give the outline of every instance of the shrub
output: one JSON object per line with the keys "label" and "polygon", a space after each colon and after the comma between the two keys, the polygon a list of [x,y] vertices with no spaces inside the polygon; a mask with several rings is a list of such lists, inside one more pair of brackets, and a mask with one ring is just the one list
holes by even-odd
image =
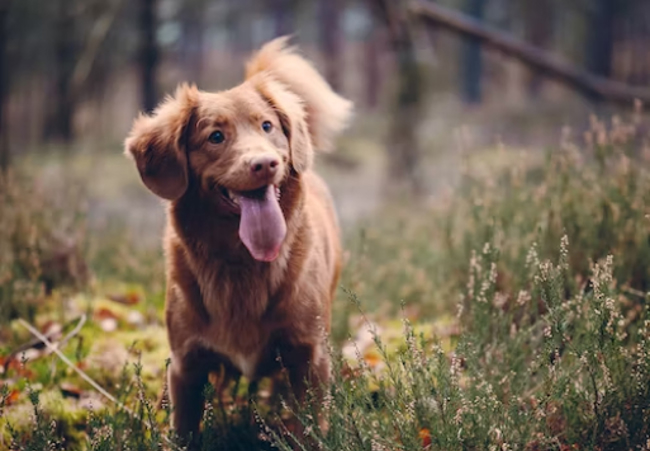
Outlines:
{"label": "shrub", "polygon": [[[425,333],[405,319],[401,343],[394,351],[378,333],[373,340],[382,364],[370,363],[362,353],[352,362],[333,350],[333,381],[322,401],[309,394],[306,408],[295,413],[304,426],[305,436],[295,437],[282,427],[282,415],[257,405],[262,447],[289,450],[294,448],[353,451],[408,450],[646,450],[650,449],[650,316],[648,309],[650,281],[650,228],[647,201],[650,197],[650,172],[644,138],[634,125],[615,121],[610,129],[594,119],[582,150],[566,139],[539,164],[534,158],[511,157],[505,170],[486,176],[474,169],[484,163],[480,156],[469,158],[460,185],[444,202],[413,215],[413,210],[387,209],[347,246],[351,253],[343,281],[353,300],[340,299],[334,309],[335,339],[344,340],[350,310],[371,310],[379,318],[377,306],[404,301],[405,310],[415,304],[423,315],[456,314],[458,328],[451,346]],[[137,380],[122,398],[146,419],[146,426],[116,409],[99,413],[90,421],[89,438],[84,447],[92,449],[155,449],[167,447],[168,415],[157,416]],[[202,449],[246,449],[257,438],[239,404],[241,397],[234,396],[226,409],[219,400],[207,404]]]}
{"label": "shrub", "polygon": [[20,173],[9,172],[0,176],[0,324],[18,316],[33,317],[37,304],[43,300],[45,294],[58,287],[72,286],[77,288],[85,283],[88,277],[88,272],[80,247],[83,243],[84,233],[84,219],[82,211],[70,189],[66,190],[57,197],[44,187],[37,185],[36,181]]}
{"label": "shrub", "polygon": [[[325,450],[459,450],[646,449],[650,425],[650,317],[646,307],[634,319],[621,315],[623,294],[617,290],[613,273],[614,263],[610,257],[592,266],[590,287],[583,286],[575,295],[566,298],[566,286],[571,273],[567,242],[564,238],[559,263],[537,260],[534,247],[527,270],[530,293],[519,293],[516,308],[504,309],[503,297],[509,295],[498,289],[495,269],[499,255],[490,244],[474,256],[470,268],[472,282],[467,289],[465,307],[461,315],[462,332],[455,352],[445,353],[440,346],[415,335],[409,322],[405,320],[403,348],[394,355],[388,354],[380,336],[374,338],[387,366],[379,375],[361,359],[353,376],[346,370],[342,359],[338,357],[334,381],[325,402],[321,404],[312,398],[310,409],[297,413],[304,425],[310,440]],[[290,440],[280,434],[269,431],[274,446],[291,451]],[[330,427],[325,432],[314,419],[319,408]],[[546,313],[537,316],[537,299],[546,306]]]}

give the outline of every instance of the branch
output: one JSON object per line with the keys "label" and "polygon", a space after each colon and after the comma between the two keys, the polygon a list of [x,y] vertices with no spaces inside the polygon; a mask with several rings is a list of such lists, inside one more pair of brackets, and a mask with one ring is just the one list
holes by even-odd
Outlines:
{"label": "branch", "polygon": [[428,24],[441,26],[457,33],[479,39],[484,44],[519,60],[534,69],[558,80],[589,97],[597,97],[614,102],[623,103],[631,106],[637,99],[645,103],[650,103],[650,90],[643,88],[638,88],[589,73],[562,59],[550,52],[540,49],[521,40],[508,33],[503,32],[487,25],[464,14],[439,5],[421,0],[413,0],[409,7],[410,13],[421,19]]}
{"label": "branch", "polygon": [[[94,380],[67,358],[56,345],[52,343],[49,339],[29,323],[20,317],[17,322],[29,331],[33,335],[41,341],[51,351],[55,354],[71,369],[101,394],[116,405],[120,409],[124,411],[133,418],[144,423],[147,427],[151,428],[151,425],[146,423],[144,419],[130,409],[102,387]],[[174,449],[180,449],[167,435],[162,435],[163,440]],[[86,321],[84,316],[83,320]]]}

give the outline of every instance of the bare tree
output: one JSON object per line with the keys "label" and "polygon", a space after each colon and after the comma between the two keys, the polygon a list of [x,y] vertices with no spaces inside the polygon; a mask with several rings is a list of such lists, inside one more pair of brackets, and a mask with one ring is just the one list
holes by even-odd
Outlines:
{"label": "bare tree", "polygon": [[183,64],[186,69],[186,78],[196,83],[200,83],[203,70],[204,39],[205,22],[204,17],[206,4],[205,0],[185,0],[181,6],[180,19],[182,31],[181,44],[181,55]]}
{"label": "bare tree", "polygon": [[156,41],[156,10],[157,0],[140,0],[139,26],[141,37],[141,44],[139,58],[141,67],[142,106],[145,111],[149,112],[153,110],[157,103],[158,99],[156,75],[159,57],[159,53]]}
{"label": "bare tree", "polygon": [[282,36],[294,32],[294,10],[297,6],[294,0],[272,0],[270,3],[272,7],[271,12],[273,16],[275,24],[275,32],[276,36]]}
{"label": "bare tree", "polygon": [[377,105],[381,83],[381,77],[379,64],[379,60],[381,35],[379,27],[374,25],[365,41],[364,46],[365,68],[365,82],[366,86],[365,93],[367,106],[374,109]]}
{"label": "bare tree", "polygon": [[0,171],[5,172],[9,166],[10,158],[9,139],[5,108],[7,100],[8,73],[7,54],[7,21],[9,6],[9,0],[0,0]]}
{"label": "bare tree", "polygon": [[616,18],[620,9],[617,0],[595,0],[593,9],[590,16],[589,33],[586,52],[587,58],[587,67],[590,72],[608,79],[612,73],[612,60],[614,44],[614,26]]}
{"label": "bare tree", "polygon": [[325,58],[325,74],[328,81],[336,91],[341,89],[341,75],[340,70],[341,66],[342,34],[340,28],[340,14],[344,6],[344,0],[320,0],[320,21],[321,41],[322,51]]}
{"label": "bare tree", "polygon": [[[462,96],[465,101],[470,104],[480,103],[482,98],[482,91],[481,87],[483,66],[481,51],[481,41],[473,37],[466,37],[463,46],[461,67],[462,69],[462,76],[461,80],[462,86]],[[466,13],[479,21],[483,19],[485,7],[487,0],[466,0]]]}
{"label": "bare tree", "polygon": [[[533,0],[525,3],[524,15],[526,30],[526,35],[528,42],[538,48],[547,49],[552,40],[554,23],[553,12],[553,0]],[[528,90],[531,96],[535,98],[539,96],[543,83],[544,77],[537,71],[530,71]]]}
{"label": "bare tree", "polygon": [[56,0],[56,6],[54,29],[54,101],[47,113],[45,129],[45,138],[70,142],[74,139],[73,120],[76,103],[73,93],[72,80],[78,49],[76,37],[75,9],[71,2],[64,0]]}
{"label": "bare tree", "polygon": [[422,81],[416,57],[415,48],[411,32],[412,24],[409,20],[406,2],[394,2],[390,0],[368,0],[375,14],[387,29],[391,46],[397,61],[398,81],[398,87],[395,107],[391,109],[393,113],[389,138],[388,153],[389,175],[392,179],[391,186],[395,187],[398,192],[388,194],[396,194],[405,189],[417,198],[423,194],[423,188],[418,168],[420,161],[420,151],[415,132],[421,116],[422,105],[421,101],[423,88]]}

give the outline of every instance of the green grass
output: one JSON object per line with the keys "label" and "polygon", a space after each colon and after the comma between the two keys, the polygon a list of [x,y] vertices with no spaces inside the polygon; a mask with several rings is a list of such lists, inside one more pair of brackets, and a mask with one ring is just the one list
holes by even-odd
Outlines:
{"label": "green grass", "polygon": [[[650,155],[641,128],[615,120],[609,125],[593,120],[591,129],[579,145],[567,139],[544,155],[493,149],[464,157],[459,184],[430,205],[385,206],[346,234],[347,261],[333,315],[332,347],[333,381],[323,402],[313,399],[296,415],[305,425],[306,437],[293,437],[281,426],[287,411],[262,388],[253,412],[246,405],[245,383],[219,397],[209,392],[202,449],[246,449],[401,450],[646,450],[650,448],[650,322],[648,307],[650,284]],[[144,419],[144,423],[100,399],[54,357],[39,357],[0,375],[5,396],[0,396],[0,448],[33,449],[135,450],[168,449],[169,407],[164,401],[158,406],[166,349],[160,311],[162,305],[161,264],[158,251],[137,251],[115,225],[113,232],[90,238],[88,262],[95,279],[72,303],[77,310],[88,312],[91,320],[63,351]],[[61,396],[62,383],[77,385],[96,405],[89,416],[78,401]],[[128,365],[87,366],[107,349],[120,350]],[[51,297],[40,302],[34,319],[41,324],[58,316]],[[28,336],[12,322],[3,346],[7,350]],[[117,331],[105,332],[101,327],[102,314],[117,318]],[[106,297],[116,294],[141,301],[129,306],[117,305]],[[131,311],[138,311],[146,321],[135,325],[128,319]],[[330,427],[322,430],[320,418]]]}

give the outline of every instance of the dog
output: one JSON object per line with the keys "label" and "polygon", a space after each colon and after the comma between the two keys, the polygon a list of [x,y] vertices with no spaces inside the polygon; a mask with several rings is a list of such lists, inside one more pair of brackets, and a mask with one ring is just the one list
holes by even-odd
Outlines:
{"label": "dog", "polygon": [[296,402],[304,402],[307,386],[322,387],[329,380],[330,364],[326,340],[330,327],[331,306],[342,265],[339,225],[327,186],[312,170],[315,150],[330,150],[335,136],[345,128],[352,114],[352,103],[335,93],[315,69],[284,37],[266,43],[248,63],[244,82],[230,90],[214,93],[201,91],[192,85],[183,84],[150,115],[139,115],[125,143],[125,153],[134,160],[145,187],[166,201],[167,220],[163,240],[166,263],[166,324],[171,353],[168,376],[173,428],[185,441],[197,436],[204,403],[202,395],[209,373],[224,367],[229,378],[244,376],[251,381],[285,372]]}

